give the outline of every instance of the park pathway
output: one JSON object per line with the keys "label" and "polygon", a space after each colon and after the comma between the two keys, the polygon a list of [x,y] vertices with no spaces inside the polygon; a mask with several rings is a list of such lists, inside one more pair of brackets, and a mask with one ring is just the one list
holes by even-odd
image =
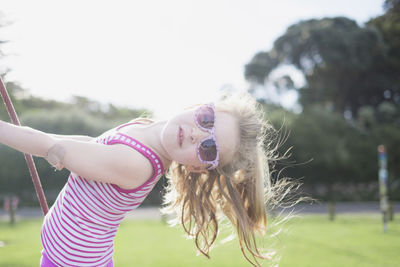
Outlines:
{"label": "park pathway", "polygon": [[[336,204],[336,210],[337,214],[348,213],[380,213],[380,208],[378,202],[340,202]],[[142,207],[144,208],[139,208],[128,214],[127,219],[161,219],[161,214],[158,207]],[[306,204],[297,205],[293,211],[300,214],[322,214],[327,213],[328,209],[326,203],[315,203],[311,205]],[[42,213],[40,208],[21,208],[17,210],[17,219],[22,218],[38,218],[42,217]],[[4,210],[0,210],[0,220],[8,220],[7,214]],[[400,202],[396,202],[394,205],[394,211],[395,213],[400,211]]]}

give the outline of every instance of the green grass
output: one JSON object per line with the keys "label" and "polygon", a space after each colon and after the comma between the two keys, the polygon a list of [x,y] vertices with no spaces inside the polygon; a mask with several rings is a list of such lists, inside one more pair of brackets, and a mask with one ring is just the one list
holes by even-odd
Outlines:
{"label": "green grass", "polygon": [[[383,233],[380,215],[339,215],[334,222],[328,221],[326,216],[305,216],[299,219],[293,219],[282,227],[288,232],[268,240],[267,244],[272,241],[281,258],[280,267],[289,266],[337,266],[341,267],[350,266],[386,266],[384,267],[399,266],[400,258],[400,226],[399,219],[389,224],[389,229],[387,233]],[[237,240],[218,246],[211,252],[211,261],[202,256],[196,256],[194,242],[183,237],[183,231],[179,228],[171,228],[159,221],[124,221],[117,235],[115,243],[115,266],[177,266],[249,266],[243,258],[237,244]],[[38,266],[41,248],[40,239],[41,219],[20,221],[14,226],[10,226],[5,222],[0,222],[0,240],[6,245],[0,246],[0,266],[18,267],[29,266]],[[270,266],[267,262],[262,266]]]}

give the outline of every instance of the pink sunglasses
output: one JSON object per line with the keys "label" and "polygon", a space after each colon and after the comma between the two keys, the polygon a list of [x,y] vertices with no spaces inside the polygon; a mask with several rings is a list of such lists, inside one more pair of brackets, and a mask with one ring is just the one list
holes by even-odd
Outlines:
{"label": "pink sunglasses", "polygon": [[212,165],[207,168],[209,170],[215,169],[218,165],[219,159],[219,155],[218,146],[216,142],[215,135],[215,119],[216,115],[214,103],[209,103],[211,104],[206,104],[199,107],[195,110],[195,122],[199,128],[210,133],[210,136],[204,139],[200,142],[197,150],[197,154],[200,161],[206,164]]}

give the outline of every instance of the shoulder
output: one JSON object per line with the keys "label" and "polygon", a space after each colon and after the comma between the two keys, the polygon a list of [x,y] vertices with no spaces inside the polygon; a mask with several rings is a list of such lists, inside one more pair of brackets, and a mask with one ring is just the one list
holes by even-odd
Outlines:
{"label": "shoulder", "polygon": [[141,185],[153,175],[153,167],[151,162],[141,153],[132,147],[123,144],[117,143],[110,145],[106,145],[96,142],[87,142],[65,139],[57,140],[56,144],[62,148],[63,152],[62,158],[59,159],[59,163],[68,170],[88,179],[98,181],[115,184],[123,188],[134,188]]}
{"label": "shoulder", "polygon": [[154,175],[154,169],[152,163],[140,152],[128,146],[121,144],[115,144],[112,146],[118,153],[118,160],[122,162],[122,164],[119,164],[120,172],[120,178],[117,185],[124,189],[132,189],[138,187],[144,183]]}

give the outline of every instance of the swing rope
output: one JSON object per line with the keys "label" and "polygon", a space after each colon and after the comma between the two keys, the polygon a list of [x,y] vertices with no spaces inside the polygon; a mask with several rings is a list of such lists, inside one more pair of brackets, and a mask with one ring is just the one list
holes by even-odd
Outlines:
{"label": "swing rope", "polygon": [[[38,197],[43,214],[46,215],[49,209],[46,200],[42,187],[36,168],[31,154],[24,154],[34,186],[37,196]],[[0,75],[0,91],[8,112],[13,124],[20,126],[20,123],[10,98]]]}

